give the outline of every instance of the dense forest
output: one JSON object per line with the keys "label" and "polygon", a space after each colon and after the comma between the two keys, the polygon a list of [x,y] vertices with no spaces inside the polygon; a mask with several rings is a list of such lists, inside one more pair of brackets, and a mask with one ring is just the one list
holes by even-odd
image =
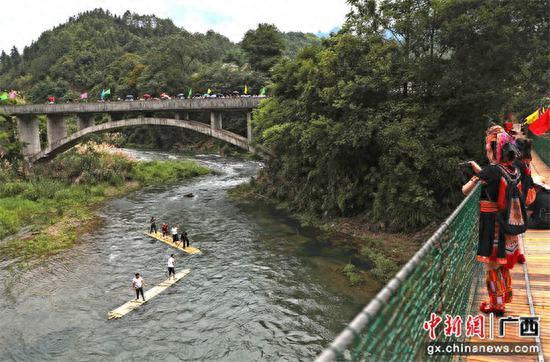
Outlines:
{"label": "dense forest", "polygon": [[364,215],[374,229],[407,230],[419,228],[444,217],[460,201],[458,161],[473,159],[482,160],[483,131],[490,121],[499,122],[512,111],[518,117],[528,115],[538,106],[538,102],[550,88],[549,17],[547,0],[515,1],[349,0],[352,9],[341,31],[319,45],[305,48],[295,60],[283,59],[272,71],[272,95],[255,114],[257,140],[272,150],[277,156],[270,161],[258,183],[259,190],[283,201],[295,210],[316,215],[341,216]]}
{"label": "dense forest", "polygon": [[[436,0],[348,0],[351,10],[340,31],[325,39],[302,33],[281,33],[274,25],[262,24],[246,33],[241,43],[235,44],[218,33],[193,34],[175,26],[170,20],[127,13],[120,17],[98,10],[82,14],[45,33],[21,54],[16,50],[0,56],[0,87],[22,90],[30,101],[43,102],[49,94],[73,100],[85,89],[95,98],[102,88],[109,88],[117,95],[167,92],[174,94],[193,88],[194,92],[243,90],[245,83],[254,92],[267,84],[270,96],[254,114],[256,141],[275,153],[255,182],[257,191],[283,202],[293,210],[323,217],[364,215],[373,229],[408,230],[420,228],[447,215],[460,199],[458,161],[472,159],[482,160],[482,133],[490,121],[499,122],[512,113],[519,117],[531,112],[550,88],[549,39],[549,18],[546,0],[517,1],[493,0],[442,1]],[[174,139],[151,128],[129,134],[137,143],[154,143],[159,146],[171,145]]]}
{"label": "dense forest", "polygon": [[15,89],[23,93],[29,101],[43,103],[51,94],[62,101],[78,99],[81,92],[87,91],[92,99],[98,99],[101,89],[111,89],[111,98],[124,97],[127,93],[136,96],[146,93],[158,96],[162,91],[173,95],[181,92],[187,95],[190,88],[197,94],[203,94],[209,87],[214,92],[243,91],[244,86],[256,93],[269,82],[268,69],[283,57],[295,57],[300,49],[308,45],[321,43],[315,35],[296,32],[282,33],[274,25],[262,24],[246,34],[241,44],[233,43],[223,35],[210,31],[206,33],[191,33],[174,25],[171,20],[127,12],[122,16],[111,15],[108,11],[98,9],[80,14],[54,29],[46,31],[21,53],[14,47],[9,54],[0,53],[0,89]]}

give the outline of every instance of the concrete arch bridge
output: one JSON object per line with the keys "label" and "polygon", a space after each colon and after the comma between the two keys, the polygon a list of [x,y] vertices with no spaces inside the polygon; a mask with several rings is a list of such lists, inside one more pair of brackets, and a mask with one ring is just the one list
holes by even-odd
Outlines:
{"label": "concrete arch bridge", "polygon": [[[17,117],[18,138],[24,144],[23,153],[27,160],[32,163],[48,160],[69,149],[81,141],[86,135],[119,129],[146,125],[157,126],[166,126],[187,129],[213,137],[248,151],[265,155],[265,151],[261,152],[251,146],[252,138],[252,110],[259,105],[261,98],[215,98],[157,101],[109,102],[62,104],[50,104],[14,105],[0,106],[0,113]],[[222,114],[230,112],[241,112],[246,114],[247,130],[246,137],[224,129]],[[41,150],[39,134],[39,124],[37,116],[44,114],[47,118],[47,146]],[[67,135],[67,117],[76,116],[77,120],[77,132]],[[191,120],[196,114],[210,112],[210,124]],[[94,116],[101,113],[108,114],[110,119],[107,123],[94,124]],[[170,113],[174,114],[173,118],[164,116]]]}

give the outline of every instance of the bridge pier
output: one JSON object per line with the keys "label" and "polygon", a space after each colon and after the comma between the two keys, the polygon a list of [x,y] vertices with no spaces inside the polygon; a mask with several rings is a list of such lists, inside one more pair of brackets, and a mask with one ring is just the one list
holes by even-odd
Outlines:
{"label": "bridge pier", "polygon": [[251,143],[253,140],[252,127],[252,114],[251,112],[247,112],[246,116],[247,122],[247,138],[249,143]]}
{"label": "bridge pier", "polygon": [[77,127],[78,131],[82,130],[89,127],[93,126],[94,124],[93,114],[85,113],[79,113],[81,114],[77,114]]}
{"label": "bridge pier", "polygon": [[48,145],[50,148],[53,144],[67,136],[67,125],[65,119],[63,115],[55,114],[47,114],[47,131]]}
{"label": "bridge pier", "polygon": [[252,112],[247,112],[246,116],[247,124],[247,133],[248,147],[248,151],[252,153],[256,153],[255,149],[252,145],[253,140],[252,123]]}
{"label": "bridge pier", "polygon": [[37,118],[33,116],[29,115],[18,115],[17,118],[17,125],[19,140],[24,143],[22,151],[23,155],[27,157],[40,152],[41,150],[39,131],[39,122]]}
{"label": "bridge pier", "polygon": [[222,113],[220,112],[211,112],[211,128],[214,129],[222,129]]}

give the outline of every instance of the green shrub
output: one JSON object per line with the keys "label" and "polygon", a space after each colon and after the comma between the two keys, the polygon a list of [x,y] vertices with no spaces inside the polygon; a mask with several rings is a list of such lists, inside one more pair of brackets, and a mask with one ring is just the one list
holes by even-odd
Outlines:
{"label": "green shrub", "polygon": [[168,182],[172,182],[185,179],[196,176],[208,174],[209,170],[195,162],[185,160],[187,161],[161,161],[141,162],[136,164],[133,169],[132,176],[133,179],[145,184]]}
{"label": "green shrub", "polygon": [[361,254],[369,259],[373,264],[373,268],[369,271],[379,280],[385,283],[392,279],[399,269],[399,268],[396,262],[373,249],[368,247],[364,247],[361,251]]}
{"label": "green shrub", "polygon": [[0,184],[0,197],[8,197],[15,196],[24,192],[26,189],[28,185],[26,182],[21,181],[17,182],[9,181],[4,183]]}
{"label": "green shrub", "polygon": [[361,283],[362,281],[361,275],[358,272],[356,266],[350,263],[349,263],[344,266],[344,267],[342,271],[343,273],[348,279],[349,280],[351,285],[357,285]]}

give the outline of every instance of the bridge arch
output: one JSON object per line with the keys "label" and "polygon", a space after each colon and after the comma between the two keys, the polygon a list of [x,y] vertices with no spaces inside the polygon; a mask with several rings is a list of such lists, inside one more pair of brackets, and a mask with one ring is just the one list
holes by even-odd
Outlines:
{"label": "bridge arch", "polygon": [[180,120],[167,118],[145,117],[134,118],[108,122],[91,126],[78,131],[51,144],[43,150],[29,157],[29,161],[33,163],[49,160],[53,158],[57,155],[71,148],[82,140],[86,135],[124,128],[148,125],[177,127],[192,130],[221,140],[245,150],[249,151],[253,151],[247,138],[226,130],[219,128],[212,128],[211,125],[195,121],[187,120]]}

